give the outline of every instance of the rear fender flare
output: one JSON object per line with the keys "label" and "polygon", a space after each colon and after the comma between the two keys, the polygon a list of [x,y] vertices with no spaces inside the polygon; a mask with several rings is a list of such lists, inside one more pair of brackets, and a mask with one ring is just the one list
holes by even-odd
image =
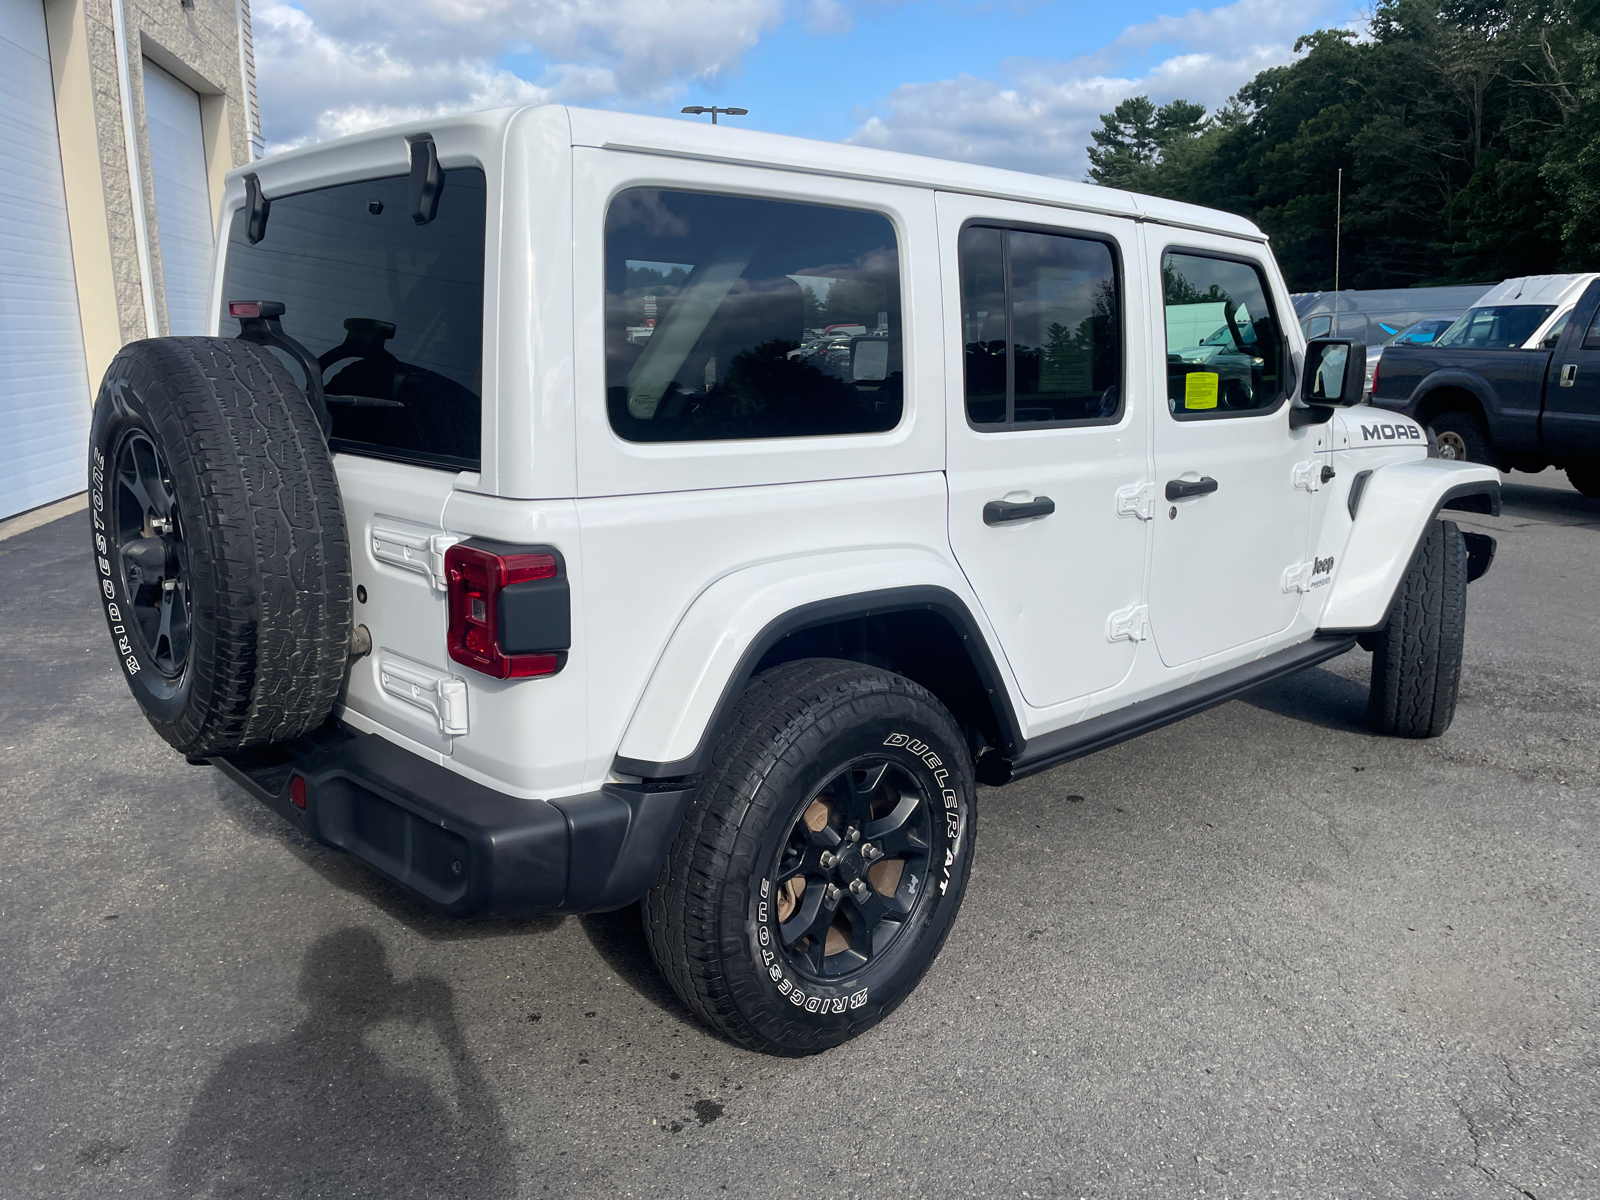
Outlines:
{"label": "rear fender flare", "polygon": [[1319,632],[1366,631],[1381,627],[1387,616],[1390,604],[1424,531],[1443,507],[1498,514],[1500,503],[1500,473],[1491,466],[1430,458],[1393,464],[1374,470],[1362,492],[1355,522],[1344,548],[1321,616]]}
{"label": "rear fender flare", "polygon": [[[1425,377],[1414,390],[1404,410],[1418,415],[1414,418],[1426,426],[1434,414],[1429,414],[1426,420],[1422,414],[1427,400],[1432,393],[1448,389],[1469,393],[1474,398],[1485,419],[1499,417],[1502,411],[1498,395],[1488,381],[1476,373],[1462,368],[1442,368]],[[1439,411],[1457,411],[1456,407],[1452,406]]]}
{"label": "rear fender flare", "polygon": [[1010,680],[1001,670],[994,638],[962,576],[950,563],[925,550],[900,548],[819,555],[779,561],[739,570],[716,581],[697,598],[679,622],[654,669],[624,732],[614,764],[616,774],[652,780],[696,775],[707,767],[725,718],[767,650],[784,637],[799,630],[848,618],[921,608],[937,611],[961,635],[972,664],[985,687],[1009,754],[1022,742]]}

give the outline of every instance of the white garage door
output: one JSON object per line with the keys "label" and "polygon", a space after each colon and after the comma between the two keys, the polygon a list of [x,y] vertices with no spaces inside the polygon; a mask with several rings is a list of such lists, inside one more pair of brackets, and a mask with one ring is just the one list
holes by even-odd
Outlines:
{"label": "white garage door", "polygon": [[144,63],[144,94],[156,206],[156,221],[170,334],[176,336],[206,334],[209,312],[213,241],[212,217],[198,94],[147,59]]}
{"label": "white garage door", "polygon": [[0,0],[0,175],[0,518],[84,490],[90,401],[69,234],[43,9],[41,0]]}

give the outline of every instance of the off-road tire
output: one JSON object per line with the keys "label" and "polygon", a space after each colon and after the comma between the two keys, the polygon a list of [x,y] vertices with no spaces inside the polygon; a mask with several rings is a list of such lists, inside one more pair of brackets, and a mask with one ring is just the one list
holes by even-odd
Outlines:
{"label": "off-road tire", "polygon": [[1381,734],[1414,738],[1438,737],[1451,726],[1457,702],[1465,631],[1468,555],[1463,537],[1454,522],[1434,520],[1423,535],[1395,597],[1385,626],[1369,639],[1373,647],[1368,711],[1371,724]]}
{"label": "off-road tire", "polygon": [[1600,498],[1600,465],[1589,465],[1585,466],[1567,466],[1565,472],[1569,481],[1574,488],[1587,497]]}
{"label": "off-road tire", "polygon": [[343,510],[330,453],[309,403],[280,362],[256,346],[230,339],[184,336],[131,343],[114,358],[98,394],[90,436],[89,495],[97,590],[120,666],[140,707],[160,737],[193,759],[294,738],[326,720],[344,681],[351,630],[351,561]]}
{"label": "off-road tire", "polygon": [[1440,413],[1428,423],[1427,429],[1439,451],[1434,457],[1501,466],[1500,456],[1495,451],[1482,421],[1476,414],[1462,411]]}
{"label": "off-road tire", "polygon": [[[844,660],[808,659],[780,665],[753,679],[732,715],[664,867],[642,906],[647,941],[662,973],[691,1014],[747,1049],[783,1056],[805,1056],[839,1044],[880,1022],[911,992],[940,950],[961,903],[971,866],[975,823],[973,767],[965,739],[949,714],[926,689],[898,675]],[[843,764],[880,762],[909,786],[900,796],[925,795],[934,809],[924,878],[901,879],[901,893],[915,905],[883,951],[852,975],[821,980],[796,968],[781,940],[771,886],[802,815],[812,813]]]}

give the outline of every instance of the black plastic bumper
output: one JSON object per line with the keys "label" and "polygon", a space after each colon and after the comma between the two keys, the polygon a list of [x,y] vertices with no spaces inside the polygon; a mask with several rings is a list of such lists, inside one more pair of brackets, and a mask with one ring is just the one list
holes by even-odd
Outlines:
{"label": "black plastic bumper", "polygon": [[[621,907],[639,898],[653,882],[693,796],[694,788],[665,784],[606,784],[600,791],[551,801],[519,799],[478,784],[381,738],[332,724],[294,742],[212,758],[211,762],[314,840],[351,853],[388,879],[449,915],[528,915],[556,911],[601,911]],[[296,775],[303,780],[304,809],[297,804]]]}

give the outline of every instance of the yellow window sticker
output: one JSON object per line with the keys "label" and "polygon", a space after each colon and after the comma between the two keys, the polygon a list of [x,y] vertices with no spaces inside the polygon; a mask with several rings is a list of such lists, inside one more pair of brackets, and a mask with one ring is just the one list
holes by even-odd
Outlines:
{"label": "yellow window sticker", "polygon": [[1185,378],[1185,408],[1191,410],[1212,409],[1217,408],[1220,376],[1216,373],[1207,372],[1189,373]]}

